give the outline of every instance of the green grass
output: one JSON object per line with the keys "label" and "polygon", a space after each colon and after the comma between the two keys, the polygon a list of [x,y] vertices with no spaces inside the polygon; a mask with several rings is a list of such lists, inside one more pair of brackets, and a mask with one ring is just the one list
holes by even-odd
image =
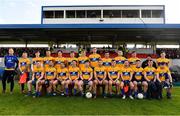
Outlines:
{"label": "green grass", "polygon": [[109,98],[105,99],[101,98],[93,99],[88,99],[77,97],[73,97],[67,98],[58,96],[54,97],[44,97],[38,98],[26,97],[23,95],[19,93],[19,85],[18,87],[16,83],[15,91],[13,95],[11,95],[7,92],[6,94],[0,94],[0,115],[17,115],[15,114],[24,115],[43,115],[47,114],[56,115],[60,114],[65,115],[71,114],[78,115],[82,114],[85,115],[104,115],[102,114],[109,115],[117,114],[124,115],[180,115],[180,87],[173,88],[173,99],[169,100],[165,98],[164,99],[160,101],[156,100],[133,100],[125,99],[127,100],[122,100],[118,98]]}

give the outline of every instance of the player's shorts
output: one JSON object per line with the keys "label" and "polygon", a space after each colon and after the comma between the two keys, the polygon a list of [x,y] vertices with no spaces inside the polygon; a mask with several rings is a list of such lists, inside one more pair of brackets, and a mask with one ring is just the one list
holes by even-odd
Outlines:
{"label": "player's shorts", "polygon": [[103,80],[103,78],[99,78],[98,76],[98,80],[101,81]]}
{"label": "player's shorts", "polygon": [[83,82],[84,85],[88,85],[90,81],[91,81],[93,80],[88,80],[84,79]]}
{"label": "player's shorts", "polygon": [[130,81],[128,80],[125,80],[121,82],[124,82],[124,85],[129,85],[130,83]]}

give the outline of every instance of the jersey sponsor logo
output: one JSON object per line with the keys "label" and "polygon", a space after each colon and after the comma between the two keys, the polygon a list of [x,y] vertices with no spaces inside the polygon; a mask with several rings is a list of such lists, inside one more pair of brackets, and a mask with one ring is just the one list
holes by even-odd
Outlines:
{"label": "jersey sponsor logo", "polygon": [[99,58],[91,58],[90,60],[93,62],[98,61],[99,61]]}
{"label": "jersey sponsor logo", "polygon": [[78,74],[78,72],[70,72],[70,75],[73,76],[77,76]]}
{"label": "jersey sponsor logo", "polygon": [[64,72],[62,72],[57,75],[61,76],[66,76],[66,73]]}

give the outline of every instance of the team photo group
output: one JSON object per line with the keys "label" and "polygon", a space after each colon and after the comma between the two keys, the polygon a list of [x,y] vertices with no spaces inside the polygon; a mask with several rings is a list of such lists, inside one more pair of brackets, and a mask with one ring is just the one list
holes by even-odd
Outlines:
{"label": "team photo group", "polygon": [[[45,57],[41,57],[40,52],[42,51],[35,51],[35,57],[30,60],[27,53],[25,52],[22,53],[22,57],[18,58],[14,55],[14,50],[10,48],[7,55],[4,58],[4,63],[5,67],[2,79],[2,91],[5,95],[6,91],[6,84],[10,82],[10,93],[13,94],[14,85],[16,84],[15,77],[18,77],[18,83],[20,86],[20,91],[27,96],[31,96],[35,98],[39,97],[48,96],[66,96],[64,97],[76,96],[90,98],[95,98],[101,96],[104,98],[110,98],[115,97],[124,99],[128,98],[133,99],[163,99],[163,89],[167,90],[166,91],[166,97],[171,100],[172,80],[171,73],[169,69],[170,60],[166,58],[165,52],[161,52],[160,57],[155,60],[148,56],[146,60],[139,59],[136,55],[135,51],[131,52],[131,58],[124,58],[122,50],[117,50],[117,56],[111,59],[109,52],[104,53],[103,57],[97,53],[97,48],[93,48],[91,54],[87,56],[85,50],[82,50],[79,56],[80,57],[76,57],[75,52],[70,51],[70,57],[63,57],[63,52],[59,50],[57,53],[57,57],[51,57],[51,51],[47,49]],[[45,95],[42,93],[45,88]]]}

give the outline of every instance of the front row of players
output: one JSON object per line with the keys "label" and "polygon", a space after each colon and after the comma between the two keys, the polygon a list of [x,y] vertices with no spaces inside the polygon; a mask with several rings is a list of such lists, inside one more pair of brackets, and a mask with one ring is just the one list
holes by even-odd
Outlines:
{"label": "front row of players", "polygon": [[[89,62],[85,62],[85,67],[80,70],[77,66],[76,61],[72,61],[71,67],[68,69],[66,68],[64,63],[61,63],[61,68],[56,70],[53,65],[51,60],[49,64],[49,67],[44,70],[42,67],[40,62],[37,62],[32,75],[32,80],[28,81],[28,88],[29,90],[28,95],[31,95],[32,85],[34,85],[36,90],[35,97],[41,96],[42,87],[44,84],[47,89],[47,95],[56,95],[58,88],[57,90],[58,85],[61,85],[61,94],[68,96],[71,94],[76,95],[79,93],[82,97],[87,91],[92,93],[94,98],[96,98],[96,92],[98,87],[102,87],[102,94],[105,99],[108,96],[112,97],[113,93],[113,85],[115,88],[115,94],[118,96],[122,95],[122,99],[125,99],[128,95],[130,99],[137,98],[138,93],[142,93],[145,98],[151,98],[155,94],[158,99],[162,99],[162,89],[166,87],[167,93],[167,98],[171,98],[172,78],[169,70],[165,64],[161,64],[158,69],[153,68],[153,61],[149,60],[147,68],[141,68],[141,61],[139,60],[136,61],[136,68],[132,69],[129,65],[129,62],[126,60],[123,67],[121,68],[116,67],[116,62],[112,60],[112,66],[107,69],[103,66],[103,62],[100,60],[98,64],[99,66],[94,68],[94,70],[91,68]],[[86,85],[88,85],[88,89],[86,91]]]}

